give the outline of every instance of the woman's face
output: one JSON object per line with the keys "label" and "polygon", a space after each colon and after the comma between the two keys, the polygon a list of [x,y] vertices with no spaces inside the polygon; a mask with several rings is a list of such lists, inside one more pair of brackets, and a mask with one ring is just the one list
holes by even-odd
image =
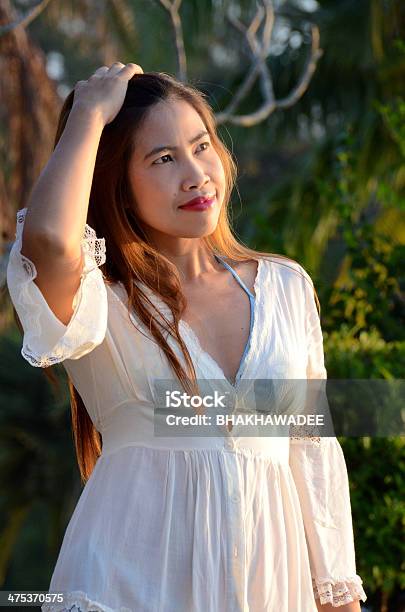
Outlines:
{"label": "woman's face", "polygon": [[[129,165],[129,179],[135,199],[135,205],[138,215],[145,225],[148,235],[157,239],[169,236],[183,238],[198,238],[209,235],[215,230],[225,193],[225,175],[221,161],[213,146],[202,119],[192,106],[183,100],[171,99],[157,103],[151,110],[137,134],[135,149]],[[215,198],[212,206],[204,210],[184,210],[179,207],[196,197],[214,194]]]}

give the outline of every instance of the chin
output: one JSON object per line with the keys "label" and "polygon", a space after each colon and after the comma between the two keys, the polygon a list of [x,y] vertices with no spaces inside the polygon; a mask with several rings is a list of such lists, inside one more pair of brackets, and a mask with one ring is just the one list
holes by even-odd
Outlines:
{"label": "chin", "polygon": [[219,220],[215,220],[215,222],[199,222],[201,223],[196,222],[190,227],[184,229],[181,234],[181,237],[188,238],[202,238],[208,236],[213,233],[216,229]]}

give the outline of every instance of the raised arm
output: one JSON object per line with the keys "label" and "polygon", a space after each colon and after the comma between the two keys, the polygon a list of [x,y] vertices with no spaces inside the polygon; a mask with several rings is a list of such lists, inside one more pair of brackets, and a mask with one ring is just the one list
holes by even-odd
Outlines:
{"label": "raised arm", "polygon": [[79,287],[83,265],[81,243],[86,223],[92,180],[99,143],[104,126],[112,121],[119,111],[124,100],[129,80],[136,72],[143,72],[139,65],[116,62],[109,68],[105,66],[100,68],[86,81],[79,81],[75,88],[73,105],[62,134],[53,153],[34,187],[28,204],[23,233],[21,253],[35,264],[37,275],[34,280],[56,317],[66,326],[73,315],[72,302]]}
{"label": "raised arm", "polygon": [[77,109],[70,114],[64,131],[54,152],[34,188],[29,202],[23,232],[21,253],[33,262],[38,273],[34,280],[54,313],[61,322],[67,325],[73,313],[72,304],[74,296],[80,284],[80,278],[83,265],[80,246],[87,215],[89,197],[97,149],[103,127],[97,113]]}

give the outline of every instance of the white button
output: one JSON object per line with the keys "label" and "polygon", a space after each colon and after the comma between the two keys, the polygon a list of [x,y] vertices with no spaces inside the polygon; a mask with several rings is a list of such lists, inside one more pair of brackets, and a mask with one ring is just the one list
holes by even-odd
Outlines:
{"label": "white button", "polygon": [[225,447],[228,449],[234,449],[235,445],[234,441],[229,439],[228,438],[225,442]]}
{"label": "white button", "polygon": [[232,495],[231,500],[234,502],[238,502],[240,498],[239,497],[237,494],[233,494],[235,495]]}

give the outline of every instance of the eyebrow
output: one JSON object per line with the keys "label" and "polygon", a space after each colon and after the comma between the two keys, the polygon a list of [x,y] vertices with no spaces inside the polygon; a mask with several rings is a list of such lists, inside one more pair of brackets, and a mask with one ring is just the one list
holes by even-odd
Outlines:
{"label": "eyebrow", "polygon": [[[150,157],[155,155],[163,151],[170,150],[174,151],[178,149],[178,147],[174,146],[167,145],[165,146],[160,146],[156,147],[152,150],[146,155],[145,154],[144,161],[145,161]],[[194,137],[189,141],[189,144],[193,144],[197,141],[203,136],[205,135],[209,135],[209,133],[205,130],[203,130]]]}

